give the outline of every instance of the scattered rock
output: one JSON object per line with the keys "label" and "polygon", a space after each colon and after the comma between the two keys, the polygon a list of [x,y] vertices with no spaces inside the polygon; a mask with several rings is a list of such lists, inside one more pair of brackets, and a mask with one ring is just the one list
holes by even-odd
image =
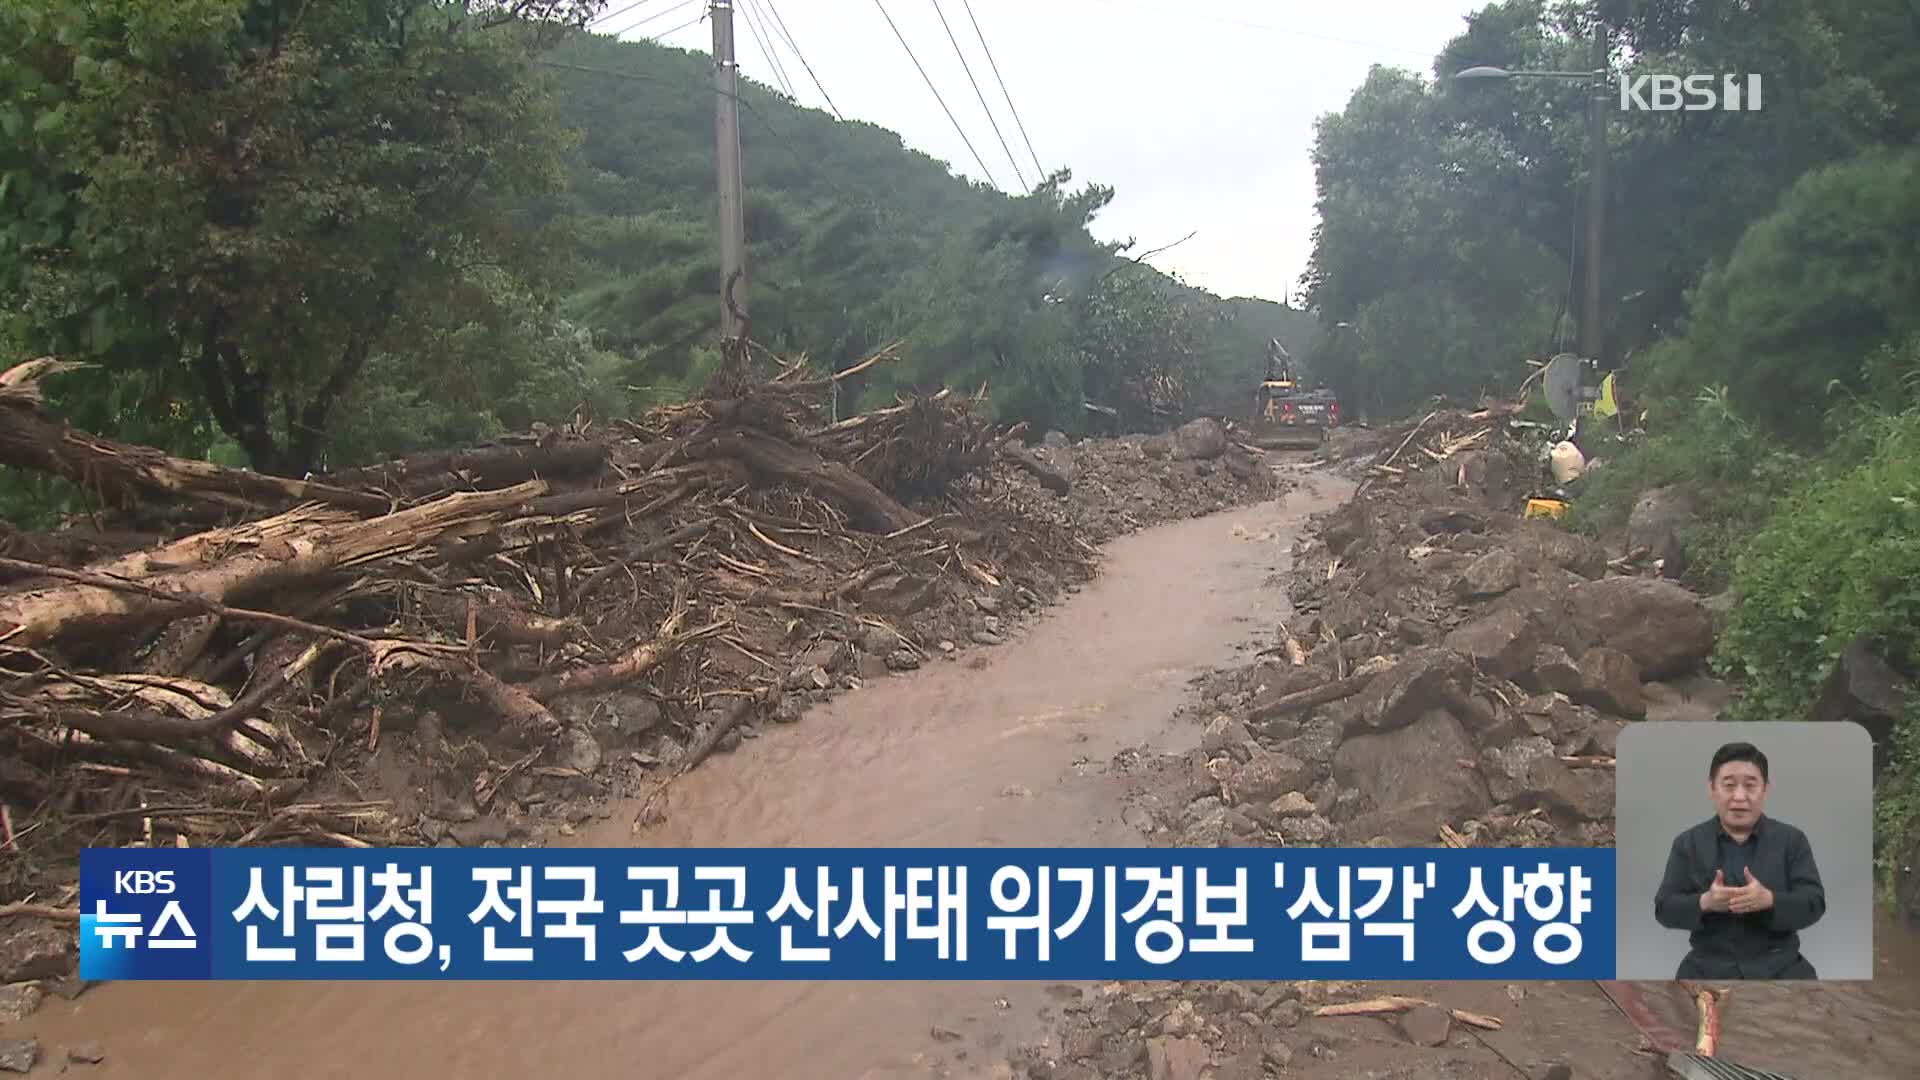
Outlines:
{"label": "scattered rock", "polygon": [[1294,791],[1311,780],[1311,771],[1305,762],[1289,754],[1258,750],[1251,757],[1247,763],[1235,771],[1232,784],[1235,801],[1266,803],[1290,791]]}
{"label": "scattered rock", "polygon": [[1522,569],[1520,559],[1510,551],[1499,549],[1481,556],[1468,566],[1457,583],[1456,590],[1463,598],[1472,599],[1499,596],[1515,588],[1520,584]]}
{"label": "scattered rock", "polygon": [[1149,1080],[1200,1080],[1202,1073],[1211,1063],[1211,1055],[1206,1045],[1197,1039],[1187,1038],[1159,1037],[1146,1042]]}
{"label": "scattered rock", "polygon": [[918,669],[921,665],[919,658],[915,653],[910,650],[902,648],[888,654],[885,661],[888,668],[895,671],[909,671]]}
{"label": "scattered rock", "polygon": [[1301,791],[1291,791],[1273,800],[1268,808],[1275,816],[1283,818],[1301,818],[1316,814],[1316,804]]}
{"label": "scattered rock", "polygon": [[1223,424],[1215,419],[1203,417],[1189,422],[1172,432],[1172,443],[1173,457],[1177,460],[1207,460],[1218,457],[1226,451],[1228,444],[1228,434]]}
{"label": "scattered rock", "polygon": [[[1271,1029],[1263,1033],[1261,1049],[1264,1061],[1277,1071],[1284,1073],[1292,1063],[1293,1050],[1286,1038],[1281,1032]],[[1299,1005],[1295,1004],[1296,1011]]]}
{"label": "scattered rock", "polygon": [[1132,1033],[1106,1039],[1100,1053],[1098,1066],[1103,1076],[1115,1076],[1127,1073],[1148,1053],[1146,1041]]}
{"label": "scattered rock", "polygon": [[1639,669],[1632,658],[1619,650],[1603,646],[1597,646],[1584,653],[1579,662],[1580,688],[1571,695],[1573,699],[1616,715],[1636,719],[1645,718],[1647,703],[1642,689]]}
{"label": "scattered rock", "polygon": [[932,605],[938,596],[938,581],[906,573],[894,573],[882,577],[859,593],[863,605],[878,612],[902,618],[916,614]]}
{"label": "scattered rock", "polygon": [[470,848],[483,846],[488,843],[503,844],[509,839],[510,833],[506,822],[492,814],[451,825],[448,831],[449,838],[461,846]]}
{"label": "scattered rock", "polygon": [[590,731],[577,727],[567,728],[556,751],[559,764],[590,776],[599,769],[603,761],[603,753],[599,740]]}
{"label": "scattered rock", "polygon": [[1158,827],[1151,812],[1142,807],[1135,805],[1130,805],[1122,810],[1121,819],[1123,823],[1143,833],[1151,834],[1157,831]]}
{"label": "scattered rock", "polygon": [[1606,549],[1593,540],[1567,531],[1557,525],[1537,521],[1524,521],[1509,539],[1521,554],[1536,563],[1568,571],[1590,580],[1603,577],[1607,573],[1608,555]]}
{"label": "scattered rock", "polygon": [[1503,608],[1457,628],[1444,641],[1445,646],[1467,656],[1477,669],[1496,678],[1511,678],[1529,668],[1540,645],[1539,631],[1533,620],[1523,612],[1512,608]]}
{"label": "scattered rock", "polygon": [[1425,620],[1414,618],[1402,619],[1395,631],[1409,645],[1418,646],[1429,644],[1437,640],[1441,635],[1439,628],[1432,623]]}
{"label": "scattered rock", "polygon": [[860,640],[861,648],[866,652],[881,656],[885,656],[900,648],[902,644],[899,636],[893,629],[877,626],[870,626],[861,632]]}
{"label": "scattered rock", "polygon": [[1147,458],[1153,460],[1160,460],[1168,458],[1172,449],[1172,441],[1165,436],[1154,436],[1144,441],[1141,447],[1142,451]]}
{"label": "scattered rock", "polygon": [[45,920],[29,918],[16,918],[0,922],[0,984],[59,978],[77,965],[79,936],[71,925],[63,927]]}
{"label": "scattered rock", "polygon": [[21,1021],[36,1012],[44,1000],[44,993],[37,983],[27,982],[0,987],[0,1023],[9,1023]]}
{"label": "scattered rock", "polygon": [[1531,672],[1522,679],[1524,685],[1531,690],[1571,695],[1582,688],[1583,682],[1580,668],[1566,649],[1557,644],[1547,644],[1540,647],[1535,656]]}
{"label": "scattered rock", "polygon": [[1640,497],[1629,516],[1627,543],[1629,551],[1645,549],[1659,563],[1662,576],[1672,579],[1683,577],[1687,567],[1684,535],[1693,522],[1695,509],[1692,497],[1675,485],[1650,489]]}
{"label": "scattered rock", "polygon": [[1201,747],[1204,753],[1212,755],[1248,747],[1254,740],[1245,723],[1231,716],[1221,715],[1210,721],[1202,737]]}
{"label": "scattered rock", "polygon": [[786,694],[779,699],[774,712],[773,719],[778,723],[795,723],[801,719],[806,708],[806,702],[800,696],[793,694]]}
{"label": "scattered rock", "polygon": [[40,1050],[37,1040],[29,1039],[0,1039],[0,1070],[28,1074],[39,1060]]}
{"label": "scattered rock", "polygon": [[1450,649],[1429,646],[1410,651],[1392,668],[1376,677],[1353,701],[1347,729],[1353,731],[1383,731],[1407,725],[1434,706],[1464,700],[1471,685],[1472,671],[1465,656]]}
{"label": "scattered rock", "polygon": [[1421,512],[1416,523],[1429,535],[1451,534],[1467,532],[1487,532],[1490,523],[1485,515],[1464,507],[1433,507]]}
{"label": "scattered rock", "polygon": [[937,643],[938,650],[943,654],[952,654],[957,650],[958,646],[953,642],[949,640],[942,640]]}
{"label": "scattered rock", "polygon": [[976,630],[971,635],[972,641],[978,644],[988,646],[996,646],[1004,643],[1004,639],[1001,635],[990,630]]}
{"label": "scattered rock", "polygon": [[88,1064],[98,1064],[105,1060],[106,1053],[101,1043],[89,1041],[76,1044],[65,1049],[64,1057],[69,1063]]}
{"label": "scattered rock", "polygon": [[1306,817],[1286,818],[1279,821],[1277,831],[1287,845],[1299,847],[1310,846],[1322,846],[1335,837],[1337,830],[1326,818],[1316,815]]}
{"label": "scattered rock", "polygon": [[1451,1031],[1451,1016],[1443,1009],[1423,1004],[1410,1010],[1400,1016],[1399,1026],[1409,1041],[1418,1046],[1436,1047],[1444,1045]]}
{"label": "scattered rock", "polygon": [[1616,756],[1617,749],[1617,739],[1626,726],[1626,721],[1601,717],[1590,727],[1586,752],[1592,754],[1608,757]]}
{"label": "scattered rock", "polygon": [[1660,679],[1689,672],[1710,654],[1714,643],[1712,618],[1696,594],[1668,580],[1634,577],[1612,577],[1578,584],[1568,596],[1577,622],[1591,643],[1608,646],[1629,655],[1638,665],[1641,679]]}
{"label": "scattered rock", "polygon": [[830,673],[841,672],[851,665],[852,649],[846,642],[833,639],[824,639],[811,646],[799,659],[799,664],[804,667],[817,668]]}
{"label": "scattered rock", "polygon": [[1572,773],[1559,758],[1552,743],[1540,735],[1519,739],[1509,747],[1484,751],[1482,755],[1488,787],[1494,800],[1521,809],[1544,807],[1571,813],[1587,802],[1588,790],[1577,782]]}

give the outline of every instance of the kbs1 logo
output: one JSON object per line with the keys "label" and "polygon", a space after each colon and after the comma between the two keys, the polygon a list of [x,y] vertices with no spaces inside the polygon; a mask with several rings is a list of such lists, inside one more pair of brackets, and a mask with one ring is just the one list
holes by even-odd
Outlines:
{"label": "kbs1 logo", "polygon": [[1762,75],[1696,75],[1683,77],[1675,75],[1641,74],[1620,79],[1620,108],[1624,111],[1759,111],[1762,107]]}

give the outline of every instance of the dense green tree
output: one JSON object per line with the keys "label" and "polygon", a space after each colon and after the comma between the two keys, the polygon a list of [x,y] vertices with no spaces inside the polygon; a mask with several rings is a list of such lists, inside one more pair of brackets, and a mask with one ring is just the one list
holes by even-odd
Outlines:
{"label": "dense green tree", "polygon": [[540,30],[525,18],[585,18],[593,6],[579,3],[453,4],[431,0],[106,0],[84,5],[25,0],[0,10],[0,69],[8,83],[0,110],[1,280],[23,296],[28,345],[152,373],[156,391],[194,394],[257,468],[298,474],[320,458],[333,411],[374,357],[386,351],[407,355],[412,383],[456,378],[433,344],[472,319],[512,321],[538,309],[546,241],[524,212],[524,197],[560,187],[565,136],[531,76]]}

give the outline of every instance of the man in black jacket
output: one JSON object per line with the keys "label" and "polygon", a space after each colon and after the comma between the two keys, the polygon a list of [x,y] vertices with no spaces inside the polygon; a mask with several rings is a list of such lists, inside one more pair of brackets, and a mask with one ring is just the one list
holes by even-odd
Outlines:
{"label": "man in black jacket", "polygon": [[1655,917],[1665,928],[1690,930],[1690,950],[1677,969],[1676,979],[1699,980],[1768,979],[1816,979],[1816,971],[1800,951],[1799,932],[1815,924],[1825,912],[1825,893],[1805,832],[1762,813],[1769,786],[1767,756],[1749,742],[1724,744],[1711,758],[1708,789],[1717,814],[1675,837],[1655,900]]}

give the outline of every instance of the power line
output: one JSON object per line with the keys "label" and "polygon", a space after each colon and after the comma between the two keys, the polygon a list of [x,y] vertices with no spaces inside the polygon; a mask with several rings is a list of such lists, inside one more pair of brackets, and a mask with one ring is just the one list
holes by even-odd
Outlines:
{"label": "power line", "polygon": [[874,0],[899,42],[907,53],[952,124],[992,186],[999,188],[998,184],[975,149],[937,89],[880,0]]}
{"label": "power line", "polygon": [[962,0],[963,4],[1002,91],[1024,143],[1033,159],[1037,178],[1044,178],[1046,173],[1035,152],[995,60],[972,10],[970,0]]}
{"label": "power line", "polygon": [[635,1],[612,11],[603,13],[590,21],[589,26],[606,24],[612,20],[633,10],[656,1],[654,0],[633,0]]}
{"label": "power line", "polygon": [[761,30],[754,17],[750,0],[741,0],[739,11],[748,30],[748,36],[752,38],[757,49],[772,71],[776,81],[784,93],[791,99],[797,100],[783,67],[775,54],[773,43],[765,32]]}
{"label": "power line", "polygon": [[[684,9],[697,3],[704,4],[705,0],[682,0],[682,2],[644,17],[613,33],[613,37],[618,38],[640,27],[672,13]],[[701,18],[706,15],[703,7]]]}
{"label": "power line", "polygon": [[808,75],[838,119],[844,121],[845,117],[833,102],[785,25],[774,0],[765,0],[766,7],[771,14],[776,28],[790,49],[799,60]]}
{"label": "power line", "polygon": [[1014,169],[1018,180],[1027,193],[1031,195],[1031,188],[1026,182],[1019,166],[998,127],[997,122],[971,71],[971,67],[964,55],[945,17],[938,0],[930,0],[971,85],[989,121],[990,126]]}
{"label": "power line", "polygon": [[703,9],[702,13],[694,18],[677,26],[642,39],[643,40],[656,43],[667,36],[682,30],[696,25],[706,20],[708,13]]}

